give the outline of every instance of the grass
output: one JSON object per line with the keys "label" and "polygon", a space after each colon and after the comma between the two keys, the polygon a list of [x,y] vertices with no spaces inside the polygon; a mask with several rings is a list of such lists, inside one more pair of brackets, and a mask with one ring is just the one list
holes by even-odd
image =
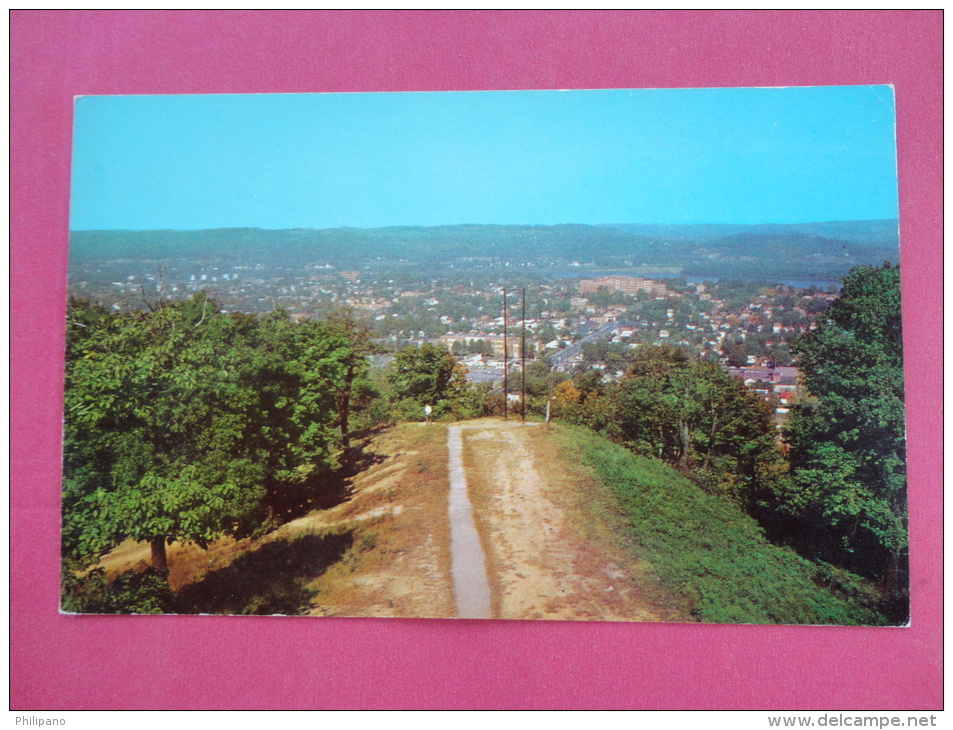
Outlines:
{"label": "grass", "polygon": [[315,593],[310,614],[315,615],[434,617],[453,616],[454,608],[450,580],[449,529],[446,523],[447,481],[446,428],[440,425],[405,424],[397,426],[381,434],[373,446],[387,454],[380,466],[356,477],[354,502],[342,510],[341,517],[353,519],[353,543],[339,561],[308,585]]}
{"label": "grass", "polygon": [[[628,524],[618,514],[616,497],[598,479],[591,469],[569,456],[560,456],[555,448],[553,429],[548,426],[511,430],[522,437],[520,441],[541,481],[539,486],[542,496],[559,511],[563,529],[559,538],[574,557],[564,565],[556,562],[543,551],[533,563],[547,563],[550,570],[574,572],[582,576],[600,574],[610,566],[624,566],[628,588],[625,599],[620,599],[619,610],[635,595],[639,599],[631,605],[633,618],[643,609],[665,621],[690,621],[681,597],[661,588],[655,576],[645,569],[644,561],[626,549],[625,540],[619,537],[629,533]],[[499,502],[500,485],[492,467],[512,454],[503,453],[504,444],[473,437],[480,431],[464,430],[463,457],[474,515],[486,557],[494,616],[503,615],[501,576],[516,569],[507,550],[501,550],[494,529],[502,529],[504,512],[518,506]],[[581,615],[585,615],[584,599],[577,606]],[[512,473],[521,467],[514,463],[509,466]]]}
{"label": "grass", "polygon": [[885,625],[887,620],[875,610],[877,596],[862,580],[847,574],[832,575],[830,569],[811,563],[790,550],[770,543],[754,520],[720,497],[705,494],[668,465],[656,460],[640,457],[584,429],[561,426],[554,430],[567,459],[586,464],[615,495],[619,514],[628,525],[633,549],[650,564],[663,585],[687,597],[691,613],[698,621],[720,623],[852,625]]}

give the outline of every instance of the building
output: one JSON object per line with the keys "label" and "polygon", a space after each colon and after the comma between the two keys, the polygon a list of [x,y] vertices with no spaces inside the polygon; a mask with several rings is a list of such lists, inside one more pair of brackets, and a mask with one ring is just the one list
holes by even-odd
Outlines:
{"label": "building", "polygon": [[[504,353],[504,336],[492,334],[466,335],[455,335],[449,334],[439,337],[439,343],[452,350],[453,345],[457,342],[468,344],[479,341],[485,341],[492,347],[494,354],[502,357]],[[509,335],[506,344],[509,358],[519,359],[520,355],[521,338],[517,335]],[[527,351],[531,352],[532,343],[527,342]]]}
{"label": "building", "polygon": [[584,279],[579,281],[579,294],[585,294],[592,293],[604,288],[609,291],[621,291],[626,294],[635,296],[638,291],[644,291],[653,297],[667,296],[668,290],[664,284],[640,277],[622,276],[607,276],[594,279]]}

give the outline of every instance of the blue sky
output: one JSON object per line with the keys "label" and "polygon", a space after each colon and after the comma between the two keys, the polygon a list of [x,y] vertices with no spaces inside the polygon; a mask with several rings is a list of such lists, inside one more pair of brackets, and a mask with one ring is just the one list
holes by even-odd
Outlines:
{"label": "blue sky", "polygon": [[476,223],[509,224],[605,223],[773,223],[890,218],[897,216],[893,91],[887,86],[764,89],[631,90],[252,95],[86,96],[75,101],[71,229],[192,229],[225,227],[310,228]]}

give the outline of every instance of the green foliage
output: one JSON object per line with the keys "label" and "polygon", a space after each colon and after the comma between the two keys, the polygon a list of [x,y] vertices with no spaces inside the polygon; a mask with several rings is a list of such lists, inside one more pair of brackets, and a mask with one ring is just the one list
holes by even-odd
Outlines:
{"label": "green foliage", "polygon": [[592,304],[599,308],[604,308],[615,305],[624,305],[633,301],[634,297],[618,290],[608,291],[605,287],[601,287],[600,289],[586,296]]}
{"label": "green foliage", "polygon": [[481,354],[479,355],[489,356],[493,355],[494,351],[491,343],[484,339],[478,339],[469,342],[465,342],[458,340],[453,343],[452,349],[453,355]]}
{"label": "green foliage", "polygon": [[103,569],[97,568],[82,577],[69,570],[64,570],[61,577],[61,607],[64,612],[71,613],[138,614],[155,614],[171,612],[175,598],[163,575],[151,570],[141,572],[131,571],[123,574],[110,582]]}
{"label": "green foliage", "polygon": [[388,380],[392,388],[392,396],[401,419],[422,420],[424,406],[431,405],[434,417],[450,414],[459,404],[460,399],[466,395],[466,368],[458,363],[445,347],[425,343],[419,348],[409,347],[397,352],[388,372]]}
{"label": "green foliage", "polygon": [[728,364],[733,367],[744,367],[747,363],[748,352],[744,346],[740,344],[737,344],[727,349],[726,353],[728,360]]}
{"label": "green foliage", "polygon": [[630,352],[628,346],[622,343],[612,343],[606,340],[596,340],[598,341],[584,344],[581,350],[584,362],[588,363],[604,361],[608,364],[612,362],[618,367],[625,368],[625,358]]}
{"label": "green foliage", "polygon": [[804,373],[806,386],[814,398],[795,409],[788,432],[793,480],[779,496],[780,509],[794,518],[789,531],[799,534],[798,544],[810,543],[815,554],[871,576],[881,576],[895,582],[907,549],[907,522],[903,370],[899,268],[886,264],[881,268],[865,267],[854,269],[844,280],[841,296],[830,306],[817,329],[796,341],[793,346]]}
{"label": "green foliage", "polygon": [[687,597],[692,615],[705,622],[738,623],[881,625],[887,621],[875,608],[877,595],[857,577],[829,568],[820,569],[790,550],[770,544],[756,522],[725,500],[705,493],[666,464],[654,459],[638,456],[583,429],[560,428],[561,443],[571,457],[593,468],[600,480],[615,492],[621,514],[632,525],[631,546],[648,563],[664,585]]}
{"label": "green foliage", "polygon": [[64,557],[89,558],[125,539],[194,542],[203,546],[222,533],[249,534],[262,524],[268,513],[301,496],[315,477],[335,467],[338,448],[338,405],[353,354],[350,340],[332,326],[310,321],[295,324],[281,311],[259,318],[241,314],[223,315],[204,294],[182,302],[163,302],[146,312],[120,314],[72,301],[68,311],[62,542]]}
{"label": "green foliage", "polygon": [[463,420],[485,416],[485,410],[491,387],[489,383],[465,383],[448,403],[448,409],[444,412],[445,420]]}
{"label": "green foliage", "polygon": [[573,423],[584,424],[625,445],[637,453],[654,456],[676,466],[708,492],[724,496],[747,509],[774,487],[786,470],[777,444],[769,408],[715,363],[693,360],[682,350],[671,346],[639,348],[632,359],[628,374],[619,383],[606,383],[599,372],[591,370],[577,376],[573,384],[578,392],[572,403],[562,398],[556,416]]}
{"label": "green foliage", "polygon": [[[335,344],[339,361],[343,367],[340,377],[335,383],[336,400],[335,405],[338,415],[338,424],[344,449],[349,449],[352,411],[356,409],[358,413],[365,410],[381,396],[378,386],[369,379],[370,369],[368,359],[370,355],[378,354],[383,350],[372,338],[371,324],[352,309],[340,309],[330,314],[324,321],[324,336]],[[370,425],[378,425],[372,421]]]}

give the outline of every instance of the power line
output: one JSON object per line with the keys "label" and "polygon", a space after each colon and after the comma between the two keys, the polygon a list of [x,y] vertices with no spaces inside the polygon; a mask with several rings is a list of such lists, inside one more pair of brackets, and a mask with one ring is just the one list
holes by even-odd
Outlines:
{"label": "power line", "polygon": [[522,288],[522,304],[521,337],[521,348],[520,352],[521,356],[521,420],[525,423],[525,388],[526,338],[526,332],[525,321],[526,317],[525,308],[525,288]]}
{"label": "power line", "polygon": [[508,416],[508,363],[507,324],[507,313],[506,290],[507,289],[503,288],[503,323],[504,351],[503,355],[504,363],[504,421]]}

